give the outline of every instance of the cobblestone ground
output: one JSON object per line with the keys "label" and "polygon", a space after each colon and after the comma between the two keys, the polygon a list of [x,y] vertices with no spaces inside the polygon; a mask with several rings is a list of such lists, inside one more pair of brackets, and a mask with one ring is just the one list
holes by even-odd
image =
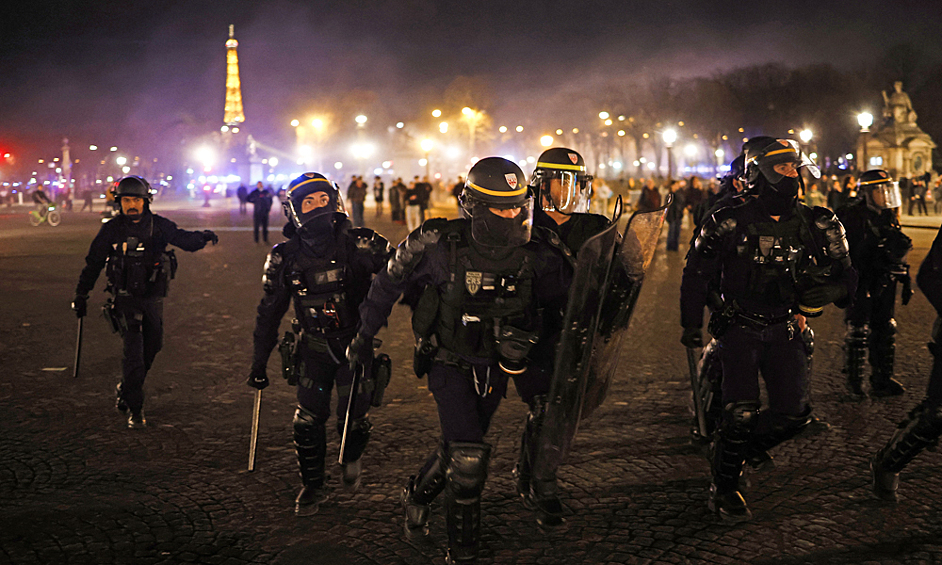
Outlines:
{"label": "cobblestone ground", "polygon": [[[87,319],[81,376],[71,377],[76,320],[67,308],[88,246],[98,226],[95,215],[66,214],[60,228],[31,228],[22,213],[0,216],[0,563],[395,564],[442,563],[445,534],[440,505],[435,504],[428,543],[405,540],[397,497],[402,484],[433,448],[438,434],[433,402],[425,384],[411,375],[411,339],[406,312],[399,306],[381,337],[395,364],[387,405],[373,411],[374,438],[364,457],[364,484],[356,494],[338,492],[314,517],[296,518],[291,510],[299,483],[291,442],[293,390],[279,381],[275,354],[268,368],[274,384],[264,391],[257,472],[245,472],[253,392],[242,383],[249,367],[251,338],[266,246],[253,244],[249,218],[216,203],[208,210],[185,204],[162,212],[184,227],[216,229],[221,243],[196,254],[180,253],[180,268],[167,302],[165,344],[147,380],[146,430],[127,430],[113,407],[113,388],[119,376],[120,344],[97,315]],[[664,251],[663,241],[640,299],[615,384],[605,405],[580,428],[570,460],[559,472],[569,529],[545,536],[515,497],[510,476],[526,411],[512,389],[494,421],[489,440],[496,448],[483,501],[483,563],[942,563],[942,477],[939,454],[924,453],[904,472],[900,505],[881,503],[869,493],[867,457],[890,436],[894,424],[921,399],[931,361],[925,346],[933,316],[921,293],[899,311],[898,374],[909,390],[901,399],[852,402],[845,396],[840,373],[842,323],[839,311],[830,311],[812,323],[818,335],[812,391],[817,414],[832,425],[831,431],[797,439],[774,450],[775,469],[749,475],[746,496],[756,516],[753,522],[733,527],[721,523],[707,511],[708,465],[689,443],[688,379],[678,323],[678,291],[683,255]],[[911,262],[917,266],[929,247],[935,230],[911,229],[917,248]],[[405,234],[404,227],[372,218],[367,221],[397,243]],[[329,456],[336,457],[337,441],[332,437]],[[92,303],[102,303],[104,296],[96,290]]]}

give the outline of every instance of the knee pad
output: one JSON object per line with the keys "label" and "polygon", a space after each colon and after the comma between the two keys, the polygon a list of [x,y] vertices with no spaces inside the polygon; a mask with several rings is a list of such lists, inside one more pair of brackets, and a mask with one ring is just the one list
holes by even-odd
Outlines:
{"label": "knee pad", "polygon": [[326,442],[326,429],[324,421],[318,418],[312,413],[302,407],[298,406],[293,419],[294,437],[296,444],[300,447],[311,447],[314,443]]}
{"label": "knee pad", "polygon": [[461,442],[450,442],[447,453],[448,461],[448,468],[446,472],[446,481],[447,487],[454,500],[460,503],[472,503],[480,498],[487,476],[487,469],[489,461],[491,446],[483,443]]}
{"label": "knee pad", "polygon": [[741,401],[727,404],[724,408],[721,423],[721,429],[724,435],[731,437],[741,438],[750,436],[756,427],[759,413],[759,407],[758,403],[751,401]]}
{"label": "knee pad", "polygon": [[856,325],[851,322],[847,322],[847,329],[845,335],[845,343],[849,346],[863,347],[866,346],[871,330],[868,324]]}

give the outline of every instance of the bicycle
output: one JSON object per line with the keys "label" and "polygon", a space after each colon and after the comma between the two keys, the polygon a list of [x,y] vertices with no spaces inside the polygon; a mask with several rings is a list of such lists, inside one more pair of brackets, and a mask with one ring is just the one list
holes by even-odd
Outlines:
{"label": "bicycle", "polygon": [[46,221],[50,226],[54,227],[59,225],[61,221],[61,215],[53,204],[48,204],[44,210],[33,210],[28,213],[28,217],[29,221],[32,226],[37,226]]}

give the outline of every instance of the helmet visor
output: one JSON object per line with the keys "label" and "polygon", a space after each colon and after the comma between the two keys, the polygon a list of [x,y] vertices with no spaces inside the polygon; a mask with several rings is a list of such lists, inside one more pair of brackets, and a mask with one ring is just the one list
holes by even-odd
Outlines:
{"label": "helmet visor", "polygon": [[471,231],[473,239],[479,244],[489,247],[515,247],[523,245],[529,242],[532,228],[533,214],[533,198],[528,198],[516,206],[508,208],[497,208],[478,201],[473,202],[471,206]]}
{"label": "helmet visor", "polygon": [[587,174],[567,171],[543,171],[541,175],[541,206],[544,211],[556,211],[564,214],[583,213],[588,212],[592,191],[592,176]]}
{"label": "helmet visor", "polygon": [[902,200],[898,182],[886,182],[870,186],[861,186],[861,189],[866,190],[865,195],[869,204],[878,209],[889,209],[900,208],[902,204]]}
{"label": "helmet visor", "polygon": [[775,144],[763,153],[754,158],[759,169],[770,183],[777,184],[787,175],[782,173],[783,168],[776,166],[783,165],[791,165],[795,170],[805,167],[814,179],[820,178],[820,171],[813,161],[801,151],[800,146],[797,141],[779,138],[778,142],[781,146]]}

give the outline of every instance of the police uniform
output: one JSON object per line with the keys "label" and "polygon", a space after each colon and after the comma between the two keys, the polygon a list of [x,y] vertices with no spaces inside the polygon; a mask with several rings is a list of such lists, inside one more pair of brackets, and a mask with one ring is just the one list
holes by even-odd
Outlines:
{"label": "police uniform", "polygon": [[[895,356],[896,322],[894,318],[897,284],[899,280],[904,281],[903,303],[908,302],[909,275],[905,257],[912,246],[910,238],[903,233],[897,218],[897,210],[900,204],[897,187],[885,171],[873,170],[863,173],[858,184],[858,192],[864,196],[837,210],[837,216],[846,228],[851,258],[859,276],[859,282],[852,305],[846,310],[845,359],[844,370],[850,390],[857,395],[863,394],[862,388],[864,357],[869,347],[869,360],[872,367],[871,378],[871,391],[874,396],[889,396],[902,394],[904,390],[901,384],[893,378]],[[886,207],[887,199],[881,199],[883,206],[875,205],[871,191],[888,189],[887,194],[896,191],[895,198],[888,199],[895,207]]]}
{"label": "police uniform", "polygon": [[899,482],[899,474],[909,462],[925,449],[936,445],[942,432],[942,230],[939,231],[917,274],[917,284],[936,311],[937,317],[932,328],[931,340],[928,347],[933,356],[933,361],[926,396],[898,426],[890,440],[871,460],[871,468],[874,492],[883,499],[896,501]]}
{"label": "police uniform", "polygon": [[[565,148],[550,148],[540,155],[529,184],[539,204],[534,213],[534,225],[555,233],[566,247],[569,256],[576,254],[585,242],[610,226],[611,222],[607,217],[584,212],[590,208],[593,176],[589,175],[583,158],[578,152]],[[563,310],[546,311],[543,315],[543,333],[546,337],[535,345],[532,356],[533,361],[525,372],[514,377],[516,391],[529,408],[522,434],[518,461],[513,471],[517,492],[526,506],[536,509],[538,526],[555,527],[562,524],[561,511],[554,475],[539,484],[531,484],[532,465],[535,459],[539,435],[545,417],[547,397],[550,389],[556,347],[563,322],[562,315]],[[554,182],[557,193],[553,194]]]}
{"label": "police uniform", "polygon": [[141,413],[144,400],[143,386],[146,375],[162,345],[163,323],[163,299],[167,294],[176,261],[167,246],[172,245],[191,252],[202,249],[208,241],[219,241],[211,231],[189,231],[178,228],[174,222],[149,211],[150,187],[141,177],[129,176],[121,180],[116,187],[116,200],[120,203],[121,197],[141,197],[145,202],[138,221],[123,213],[103,224],[91,245],[76,288],[76,299],[73,305],[80,316],[84,315],[88,292],[92,290],[102,269],[106,268],[107,290],[112,296],[105,308],[114,330],[120,333],[124,341],[121,382],[117,388],[116,406],[123,413],[130,412],[128,427],[141,427],[147,424]]}
{"label": "police uniform", "polygon": [[[752,516],[740,493],[738,483],[744,461],[798,434],[810,421],[810,409],[806,402],[807,354],[794,314],[817,315],[829,302],[844,307],[856,285],[856,275],[850,264],[843,228],[831,212],[823,208],[811,209],[796,202],[800,178],[777,172],[776,165],[799,166],[811,166],[793,141],[758,137],[745,147],[747,167],[746,175],[757,196],[736,207],[719,210],[706,221],[685,266],[681,290],[681,314],[685,346],[698,339],[711,282],[719,279],[719,290],[725,306],[712,316],[710,330],[718,341],[723,376],[722,393],[724,409],[714,443],[710,507],[726,521],[746,521]],[[758,375],[761,371],[768,392],[769,408],[760,412]]]}
{"label": "police uniform", "polygon": [[[336,382],[338,396],[337,431],[342,434],[353,375],[346,362],[345,351],[354,334],[359,318],[358,307],[366,295],[373,275],[384,266],[391,252],[388,242],[373,230],[352,227],[344,212],[339,193],[331,182],[318,173],[307,173],[290,182],[286,195],[285,212],[291,221],[285,229],[290,239],[273,247],[266,262],[263,279],[264,295],[259,305],[254,334],[254,354],[248,385],[261,389],[268,385],[265,366],[278,340],[279,324],[293,301],[299,335],[297,374],[290,378],[296,380],[298,406],[293,420],[295,444],[303,487],[295,503],[298,514],[314,513],[325,494],[326,424],[331,414],[331,393]],[[359,482],[360,459],[370,436],[371,425],[367,415],[373,391],[364,385],[359,388],[352,409],[351,422],[344,454],[344,483],[354,489]],[[304,198],[324,193],[330,203],[307,213],[301,211]]]}
{"label": "police uniform", "polygon": [[[419,342],[416,361],[417,373],[428,373],[428,388],[436,400],[442,433],[441,445],[403,490],[407,535],[426,535],[430,503],[440,493],[446,489],[446,521],[448,528],[448,560],[458,561],[475,559],[480,527],[480,503],[491,447],[483,442],[492,417],[506,391],[509,373],[522,371],[528,351],[541,335],[540,310],[561,307],[572,275],[562,251],[547,242],[559,240],[551,233],[537,228],[530,237],[531,200],[520,168],[505,159],[493,157],[480,160],[471,170],[461,200],[471,219],[426,221],[403,241],[386,269],[378,275],[360,309],[361,323],[348,355],[355,358],[357,345],[367,343],[384,324],[398,297],[410,288],[419,288],[412,325]],[[501,217],[493,213],[494,208],[507,209],[517,215]]]}

